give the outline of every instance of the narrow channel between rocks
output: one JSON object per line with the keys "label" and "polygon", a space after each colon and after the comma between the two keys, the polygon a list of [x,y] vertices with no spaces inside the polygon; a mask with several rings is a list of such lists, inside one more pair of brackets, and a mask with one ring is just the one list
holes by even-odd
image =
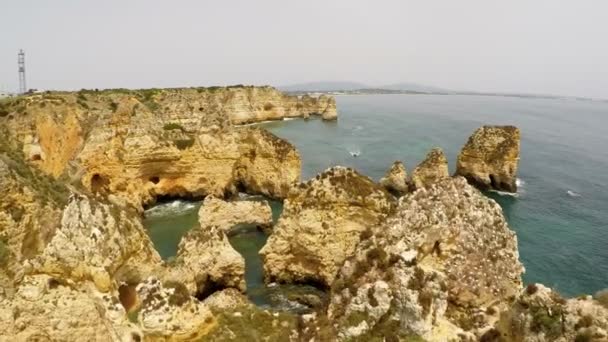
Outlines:
{"label": "narrow channel between rocks", "polygon": [[[262,308],[281,311],[287,311],[299,313],[307,312],[326,297],[326,293],[311,285],[273,284],[266,285],[264,281],[263,266],[259,251],[266,243],[268,235],[254,225],[246,224],[240,224],[233,227],[228,234],[229,241],[233,248],[242,255],[245,260],[245,278],[247,285],[246,293],[251,302]],[[170,262],[175,257],[181,238],[190,230],[198,226],[198,213],[203,201],[196,201],[180,199],[175,199],[158,203],[145,211],[143,223],[155,247],[163,260]],[[260,196],[252,196],[241,194],[238,200],[249,201],[268,201],[272,209],[273,222],[275,225],[283,209],[283,202]]]}

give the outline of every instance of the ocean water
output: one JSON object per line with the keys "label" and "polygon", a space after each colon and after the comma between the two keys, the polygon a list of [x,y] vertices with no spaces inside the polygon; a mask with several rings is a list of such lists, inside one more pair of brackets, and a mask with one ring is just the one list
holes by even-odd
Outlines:
{"label": "ocean water", "polygon": [[360,95],[337,97],[339,122],[324,122],[318,119],[275,122],[260,125],[293,143],[299,149],[303,163],[302,179],[308,179],[332,165],[350,166],[378,181],[395,160],[402,160],[410,173],[432,147],[438,146],[444,149],[450,163],[450,171],[454,171],[458,152],[475,129],[484,124],[514,125],[520,128],[522,135],[520,168],[519,169],[520,189],[517,197],[490,193],[486,194],[501,205],[511,228],[517,233],[520,257],[526,268],[525,283],[538,282],[555,288],[568,297],[593,292],[608,287],[608,102],[483,96],[435,95]]}

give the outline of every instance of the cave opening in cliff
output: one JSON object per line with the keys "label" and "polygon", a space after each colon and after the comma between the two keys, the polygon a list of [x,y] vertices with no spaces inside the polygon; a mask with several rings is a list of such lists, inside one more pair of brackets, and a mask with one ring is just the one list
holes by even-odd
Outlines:
{"label": "cave opening in cliff", "polygon": [[498,189],[498,183],[495,176],[492,174],[489,175],[491,187],[494,189]]}
{"label": "cave opening in cliff", "polygon": [[93,174],[90,180],[91,188],[92,191],[96,193],[99,192],[105,191],[109,185],[110,184],[109,180],[105,177],[97,173],[96,173],[94,174]]}
{"label": "cave opening in cliff", "polygon": [[119,300],[127,313],[135,306],[137,302],[137,298],[136,285],[123,284],[118,288],[119,296]]}
{"label": "cave opening in cliff", "polygon": [[160,182],[160,178],[157,176],[153,176],[149,178],[149,181],[153,183],[154,184],[158,184]]}
{"label": "cave opening in cliff", "polygon": [[31,156],[31,160],[34,161],[40,161],[42,159],[40,154],[35,154]]}
{"label": "cave opening in cliff", "polygon": [[223,284],[207,279],[203,284],[199,285],[199,287],[195,295],[195,299],[196,298],[200,301],[202,301],[214,293],[225,289],[228,288]]}

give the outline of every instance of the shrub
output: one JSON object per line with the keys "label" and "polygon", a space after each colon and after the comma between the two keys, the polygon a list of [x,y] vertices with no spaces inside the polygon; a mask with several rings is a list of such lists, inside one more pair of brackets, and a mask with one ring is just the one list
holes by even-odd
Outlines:
{"label": "shrub", "polygon": [[86,102],[79,100],[78,99],[77,104],[84,108],[88,110],[89,108],[88,104]]}
{"label": "shrub", "polygon": [[87,99],[85,95],[85,90],[80,90],[82,91],[79,91],[77,96],[77,100],[82,101],[86,101]]}
{"label": "shrub", "polygon": [[182,132],[186,130],[180,124],[176,123],[166,123],[163,127],[164,130],[171,130],[178,129],[182,131]]}
{"label": "shrub", "polygon": [[8,261],[9,256],[10,252],[5,242],[6,241],[0,240],[0,266],[1,266],[5,265]]}
{"label": "shrub", "polygon": [[266,103],[264,106],[264,110],[267,111],[269,111],[273,109],[274,107],[275,106],[271,103]]}
{"label": "shrub", "polygon": [[545,332],[546,336],[551,338],[559,336],[561,334],[562,326],[562,309],[558,306],[554,306],[550,311],[546,308],[533,308],[531,312],[532,316],[531,330],[535,332]]}
{"label": "shrub", "polygon": [[190,300],[190,295],[188,290],[184,284],[174,281],[168,281],[163,284],[166,288],[174,288],[174,293],[170,296],[168,301],[170,305],[178,306],[182,305]]}
{"label": "shrub", "polygon": [[538,289],[537,285],[533,283],[534,284],[529,284],[526,288],[526,292],[528,295],[532,295],[536,293],[538,290]]}
{"label": "shrub", "polygon": [[118,106],[118,104],[117,103],[112,101],[110,104],[110,107],[113,112],[115,112],[117,110]]}
{"label": "shrub", "polygon": [[574,342],[589,342],[593,341],[593,339],[591,333],[587,331],[584,332],[580,333],[579,332],[576,336]]}
{"label": "shrub", "polygon": [[192,138],[190,139],[185,139],[175,140],[173,141],[176,147],[181,150],[184,150],[188,148],[193,146],[194,142],[194,139]]}

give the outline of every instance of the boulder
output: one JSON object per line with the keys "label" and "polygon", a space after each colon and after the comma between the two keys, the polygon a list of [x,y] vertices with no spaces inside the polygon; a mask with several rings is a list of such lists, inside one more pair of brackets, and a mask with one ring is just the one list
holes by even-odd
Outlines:
{"label": "boulder", "polygon": [[351,169],[342,167],[335,167],[327,170],[292,190],[284,203],[284,210],[268,241],[260,252],[264,264],[265,278],[267,282],[306,282],[326,286],[331,285],[337,271],[347,257],[353,254],[360,239],[360,234],[368,227],[379,223],[394,209],[393,197],[368,178]]}
{"label": "boulder", "polygon": [[412,174],[411,179],[412,184],[415,189],[419,189],[434,183],[445,178],[449,178],[448,162],[442,149],[438,148],[433,148],[427,155],[425,159],[415,168]]}
{"label": "boulder", "polygon": [[228,202],[211,196],[207,196],[204,200],[199,213],[201,227],[216,226],[225,232],[229,232],[236,224],[249,224],[256,225],[265,230],[269,230],[272,224],[272,211],[267,201],[236,201]]}
{"label": "boulder", "polygon": [[402,196],[409,191],[409,186],[407,177],[407,173],[406,169],[404,165],[401,161],[395,161],[384,177],[380,179],[380,185],[390,192],[398,197]]}
{"label": "boulder", "polygon": [[137,320],[147,340],[193,341],[198,340],[208,333],[216,323],[214,316],[207,305],[190,296],[184,285],[177,282],[168,282],[162,283],[158,278],[150,277],[136,287],[137,294],[141,301],[141,306],[138,311]]}
{"label": "boulder", "polygon": [[489,326],[493,319],[486,316],[489,306],[496,312],[508,306],[509,300],[518,294],[522,286],[521,275],[524,269],[518,259],[517,239],[514,232],[509,229],[499,205],[468,184],[463,177],[440,180],[401,198],[397,210],[381,226],[366,233],[369,238],[361,242],[354,256],[347,260],[341,268],[331,290],[331,301],[328,311],[329,319],[338,326],[338,334],[343,340],[356,337],[364,339],[389,334],[397,338],[417,336],[427,340],[455,340],[459,335],[472,337],[470,330]]}
{"label": "boulder", "polygon": [[520,149],[520,133],[519,129],[513,126],[483,126],[475,131],[464,146],[458,156],[456,174],[465,177],[472,184],[483,190],[488,190],[488,189],[511,192],[517,192],[516,176],[518,168]]}

